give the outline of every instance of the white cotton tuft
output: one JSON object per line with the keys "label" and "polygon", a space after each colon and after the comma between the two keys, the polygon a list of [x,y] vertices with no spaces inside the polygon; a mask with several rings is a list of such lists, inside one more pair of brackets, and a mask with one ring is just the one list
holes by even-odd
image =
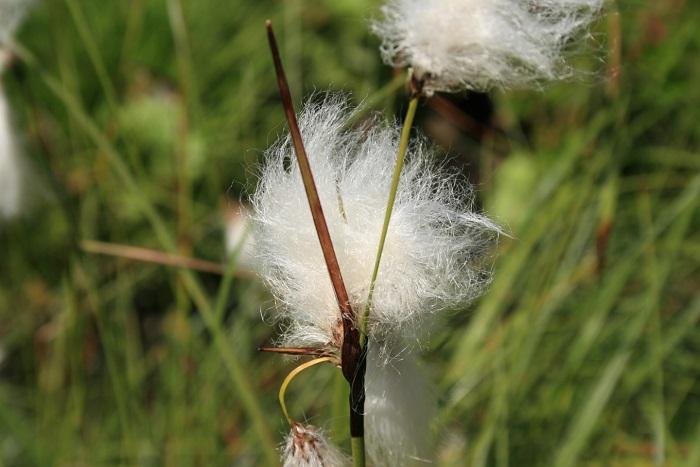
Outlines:
{"label": "white cotton tuft", "polygon": [[573,73],[565,58],[565,53],[572,40],[585,31],[586,27],[599,15],[604,0],[388,0],[382,10],[383,20],[373,22],[372,29],[382,39],[381,54],[386,63],[393,66],[412,66],[416,76],[425,81],[424,91],[429,94],[434,91],[485,90],[495,87],[519,87],[537,84],[543,81],[565,78]]}
{"label": "white cotton tuft", "polygon": [[409,352],[391,359],[387,364],[380,350],[370,344],[365,380],[366,388],[365,415],[365,432],[367,451],[374,464],[389,467],[417,466],[430,464],[433,458],[431,423],[436,410],[437,404],[433,388],[426,377],[417,365],[414,355]]}
{"label": "white cotton tuft", "polygon": [[[473,197],[469,186],[455,174],[446,172],[433,162],[433,154],[422,139],[414,139],[410,146],[400,183],[374,294],[368,330],[373,341],[387,343],[395,336],[420,337],[432,317],[443,311],[463,305],[479,295],[489,278],[489,271],[480,263],[498,234],[498,228],[487,218],[473,211]],[[362,313],[365,302],[384,217],[400,133],[400,127],[375,124],[367,128],[345,130],[350,115],[344,99],[328,97],[321,104],[308,104],[300,116],[300,128],[341,270],[355,314]],[[340,313],[313,223],[303,185],[289,137],[285,137],[267,152],[258,187],[252,198],[252,214],[257,268],[280,303],[277,316],[286,322],[284,345],[338,348]]]}
{"label": "white cotton tuft", "polygon": [[23,172],[21,168],[16,137],[12,127],[11,118],[6,98],[1,85],[0,88],[0,219],[9,219],[15,216],[19,213],[21,206],[21,198],[23,187]]}
{"label": "white cotton tuft", "polygon": [[349,462],[346,456],[336,447],[326,440],[322,433],[314,427],[309,425],[305,426],[295,423],[292,427],[283,447],[282,462],[283,467],[340,467],[349,466]]}

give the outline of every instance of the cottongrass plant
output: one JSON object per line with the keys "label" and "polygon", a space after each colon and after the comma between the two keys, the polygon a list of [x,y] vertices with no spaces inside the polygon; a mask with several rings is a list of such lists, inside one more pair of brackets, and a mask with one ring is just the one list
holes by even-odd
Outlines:
{"label": "cottongrass plant", "polygon": [[[394,211],[383,254],[383,266],[375,284],[366,332],[371,342],[367,364],[365,416],[368,454],[377,465],[399,466],[430,458],[428,425],[436,402],[432,390],[416,364],[413,350],[446,311],[461,307],[480,294],[489,279],[489,270],[482,260],[498,234],[498,226],[474,210],[471,188],[460,177],[434,162],[433,153],[424,140],[417,138],[410,144],[409,153],[397,191]],[[352,308],[361,311],[367,304],[376,253],[389,196],[388,187],[401,134],[401,128],[372,121],[360,129],[346,129],[353,115],[343,97],[327,96],[319,102],[306,104],[298,121],[320,199],[324,201],[324,213]],[[287,348],[311,348],[338,361],[342,357],[343,333],[337,301],[314,227],[291,138],[285,137],[267,151],[257,190],[252,197],[252,219],[258,269],[278,301],[273,315],[283,323],[280,344]]]}
{"label": "cottongrass plant", "polygon": [[[376,465],[399,466],[431,460],[428,426],[435,400],[413,357],[415,344],[426,338],[442,313],[464,306],[481,293],[489,277],[483,258],[499,234],[498,226],[474,210],[471,189],[454,174],[435,164],[425,140],[409,138],[420,97],[440,91],[535,85],[542,81],[563,78],[572,74],[563,54],[574,37],[581,33],[599,13],[603,0],[391,0],[383,7],[384,19],[372,25],[383,41],[381,51],[387,64],[410,67],[410,99],[403,126],[381,125],[373,120],[360,129],[347,129],[354,119],[343,97],[326,97],[322,102],[306,104],[298,123],[270,23],[268,35],[290,133],[267,151],[258,188],[251,200],[257,267],[279,303],[274,315],[282,324],[279,352],[317,357],[290,373],[325,360],[340,366],[350,386],[350,430],[354,466],[364,466],[365,450]],[[284,393],[288,380],[279,393],[285,415]],[[297,423],[289,418],[294,440]]]}
{"label": "cottongrass plant", "polygon": [[381,54],[387,64],[400,67],[411,66],[417,79],[424,82],[424,93],[429,94],[435,91],[486,90],[496,87],[519,87],[536,85],[544,81],[564,78],[572,75],[573,69],[566,61],[566,53],[573,40],[586,33],[587,26],[599,15],[604,0],[389,0],[382,8],[383,18],[372,23],[373,30],[382,39]]}

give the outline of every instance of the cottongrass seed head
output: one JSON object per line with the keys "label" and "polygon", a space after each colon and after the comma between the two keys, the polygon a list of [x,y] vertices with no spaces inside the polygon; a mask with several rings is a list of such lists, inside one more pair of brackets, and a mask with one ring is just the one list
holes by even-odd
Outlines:
{"label": "cottongrass seed head", "polygon": [[285,441],[282,454],[282,463],[283,467],[344,467],[350,465],[349,461],[345,455],[336,447],[327,440],[321,431],[310,425],[305,426],[298,423],[294,423],[291,428],[290,432]]}
{"label": "cottongrass seed head", "polygon": [[383,18],[372,23],[372,29],[382,40],[381,51],[384,61],[391,66],[411,66],[417,78],[424,80],[424,92],[429,94],[434,91],[485,90],[496,87],[523,87],[570,76],[573,70],[565,61],[565,53],[572,40],[581,34],[600,12],[604,0],[388,0],[382,10]]}
{"label": "cottongrass seed head", "polygon": [[[454,173],[450,173],[434,163],[432,153],[422,139],[413,139],[399,186],[374,295],[368,330],[373,342],[385,345],[396,336],[408,339],[420,337],[433,317],[445,310],[462,306],[480,294],[489,278],[489,271],[481,261],[498,234],[498,229],[490,220],[474,211],[472,194],[468,185]],[[300,117],[300,128],[345,283],[356,315],[363,312],[384,217],[400,133],[399,126],[374,123],[360,129],[345,129],[351,114],[344,98],[326,97],[321,103],[307,103]],[[257,190],[252,197],[252,219],[257,268],[278,300],[277,315],[284,323],[283,345],[338,348],[342,337],[339,331],[339,310],[313,223],[304,189],[289,137],[285,137],[267,151]]]}

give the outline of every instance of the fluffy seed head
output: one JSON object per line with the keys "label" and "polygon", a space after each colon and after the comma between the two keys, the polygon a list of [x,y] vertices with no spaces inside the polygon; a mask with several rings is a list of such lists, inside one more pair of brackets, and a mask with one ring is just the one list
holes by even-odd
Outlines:
{"label": "fluffy seed head", "polygon": [[21,168],[16,139],[10,119],[10,115],[7,101],[1,85],[0,86],[0,219],[8,219],[13,217],[18,214],[21,206],[21,198],[23,182],[23,176]]}
{"label": "fluffy seed head", "polygon": [[573,38],[579,35],[600,12],[604,0],[388,0],[382,10],[383,18],[371,24],[374,31],[382,40],[381,53],[385,63],[394,66],[412,66],[417,77],[425,80],[424,91],[486,90],[495,87],[520,87],[569,76],[573,72],[564,59],[565,51]]}
{"label": "fluffy seed head", "polygon": [[303,426],[295,422],[292,427],[290,433],[287,437],[283,450],[282,459],[283,467],[341,467],[349,465],[347,458],[339,449],[327,441],[321,432],[311,425]]}
{"label": "fluffy seed head", "polygon": [[366,439],[368,454],[374,464],[389,467],[403,467],[417,465],[427,465],[431,463],[432,453],[430,425],[437,405],[434,391],[426,377],[417,365],[414,354],[405,352],[386,362],[382,350],[370,344],[367,364],[365,414]]}
{"label": "fluffy seed head", "polygon": [[[469,187],[455,175],[437,167],[424,140],[416,139],[411,144],[399,187],[375,291],[368,330],[374,341],[386,343],[394,336],[418,337],[430,318],[447,309],[463,305],[479,294],[490,276],[482,267],[482,257],[497,236],[498,228],[485,217],[473,211],[473,200]],[[398,127],[373,123],[367,128],[344,130],[349,113],[344,99],[327,97],[323,102],[306,106],[300,117],[300,127],[344,280],[353,306],[358,314],[363,311],[383,221],[400,132]],[[278,314],[285,322],[284,345],[337,347],[339,310],[315,231],[290,140],[287,136],[267,151],[258,187],[252,198],[252,217],[258,269],[279,301]]]}

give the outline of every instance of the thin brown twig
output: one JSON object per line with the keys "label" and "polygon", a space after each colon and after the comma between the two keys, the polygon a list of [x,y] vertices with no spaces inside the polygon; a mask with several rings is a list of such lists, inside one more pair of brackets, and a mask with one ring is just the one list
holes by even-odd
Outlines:
{"label": "thin brown twig", "polygon": [[[81,240],[80,245],[82,250],[89,253],[120,257],[138,261],[190,269],[202,272],[220,275],[225,274],[225,268],[223,265],[213,262],[141,247],[90,240]],[[253,277],[254,274],[239,270],[234,274],[239,277]]]}
{"label": "thin brown twig", "polygon": [[343,372],[349,382],[354,378],[360,351],[359,346],[359,334],[355,326],[355,313],[352,309],[324,214],[307,155],[304,147],[287,81],[285,75],[271,21],[266,22],[268,39],[274,63],[281,98],[289,128],[291,137],[315,227],[337,301],[340,307],[343,331],[343,343],[342,350]]}
{"label": "thin brown twig", "polygon": [[323,349],[310,347],[301,347],[297,348],[293,347],[268,347],[262,346],[257,349],[258,351],[268,353],[273,353],[297,356],[331,357],[336,356],[333,352],[327,349]]}

